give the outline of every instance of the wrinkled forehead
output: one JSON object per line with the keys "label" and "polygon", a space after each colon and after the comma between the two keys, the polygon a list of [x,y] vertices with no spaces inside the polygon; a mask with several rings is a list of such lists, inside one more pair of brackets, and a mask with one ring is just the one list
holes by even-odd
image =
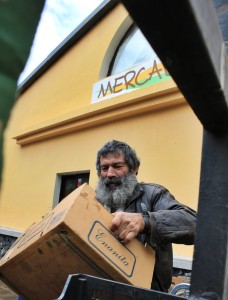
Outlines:
{"label": "wrinkled forehead", "polygon": [[116,150],[116,151],[104,153],[100,156],[100,163],[101,161],[101,160],[106,159],[117,159],[122,161],[125,162],[125,156],[122,150]]}

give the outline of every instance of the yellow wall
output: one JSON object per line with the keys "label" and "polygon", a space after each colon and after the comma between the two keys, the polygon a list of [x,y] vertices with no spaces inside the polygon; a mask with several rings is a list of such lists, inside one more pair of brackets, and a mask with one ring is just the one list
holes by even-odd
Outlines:
{"label": "yellow wall", "polygon": [[[24,230],[33,222],[38,220],[52,209],[56,174],[69,172],[90,170],[90,185],[95,189],[97,181],[95,166],[96,152],[107,140],[118,139],[127,142],[135,149],[141,159],[141,165],[138,177],[139,181],[159,183],[167,187],[179,201],[197,209],[201,152],[202,129],[200,124],[172,80],[149,87],[96,104],[91,105],[91,101],[93,84],[98,81],[103,59],[114,35],[127,16],[123,6],[119,5],[73,47],[40,78],[19,98],[12,112],[10,121],[5,134],[3,185],[1,190],[0,213],[0,226],[19,230]],[[174,250],[176,254],[190,256],[192,252],[192,247],[177,245]]]}

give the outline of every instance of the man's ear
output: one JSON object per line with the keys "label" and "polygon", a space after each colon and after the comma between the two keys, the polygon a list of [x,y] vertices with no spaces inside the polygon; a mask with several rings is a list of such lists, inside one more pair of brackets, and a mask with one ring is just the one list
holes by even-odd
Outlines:
{"label": "man's ear", "polygon": [[138,168],[135,170],[131,170],[131,172],[135,175],[139,174],[138,173]]}

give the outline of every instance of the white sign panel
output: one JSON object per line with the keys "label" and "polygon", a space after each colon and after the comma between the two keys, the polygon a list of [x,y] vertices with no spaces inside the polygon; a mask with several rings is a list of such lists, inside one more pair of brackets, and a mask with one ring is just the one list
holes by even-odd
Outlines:
{"label": "white sign panel", "polygon": [[158,58],[157,58],[152,61],[147,62],[122,72],[106,78],[94,84],[93,89],[92,100],[92,104],[100,102],[111,98],[143,88],[163,81],[170,80],[171,77]]}

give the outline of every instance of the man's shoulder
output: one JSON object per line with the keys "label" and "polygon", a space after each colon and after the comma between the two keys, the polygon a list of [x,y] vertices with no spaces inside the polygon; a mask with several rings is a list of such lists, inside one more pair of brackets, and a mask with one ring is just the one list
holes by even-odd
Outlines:
{"label": "man's shoulder", "polygon": [[144,195],[149,197],[150,198],[157,199],[162,197],[164,200],[164,198],[175,199],[175,197],[170,193],[169,189],[159,184],[153,183],[146,183],[142,182],[139,184],[141,189],[142,190]]}
{"label": "man's shoulder", "polygon": [[140,182],[139,185],[144,189],[162,189],[160,190],[166,189],[165,187],[159,184],[153,183],[148,183]]}
{"label": "man's shoulder", "polygon": [[150,197],[153,196],[165,193],[168,190],[165,187],[159,184],[153,183],[148,183],[140,182],[139,184],[140,188],[143,192],[143,194],[145,194]]}
{"label": "man's shoulder", "polygon": [[143,203],[145,203],[148,208],[149,211],[153,211],[154,209],[154,203],[163,196],[166,192],[166,187],[165,189],[162,185],[154,183],[150,183],[140,182],[138,186],[141,191],[141,198],[140,198]]}

